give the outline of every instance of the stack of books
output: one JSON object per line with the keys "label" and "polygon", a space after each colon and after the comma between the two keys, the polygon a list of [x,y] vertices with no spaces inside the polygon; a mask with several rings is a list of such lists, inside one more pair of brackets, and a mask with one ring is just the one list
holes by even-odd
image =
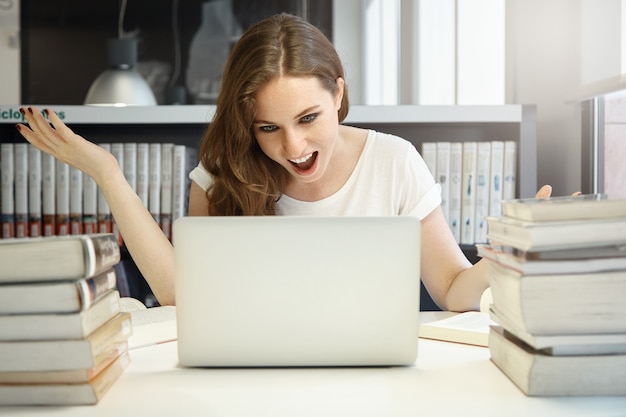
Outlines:
{"label": "stack of books", "polygon": [[114,234],[87,234],[49,237],[0,240],[0,367],[0,405],[84,405],[97,403],[120,376],[129,363],[128,338],[131,333],[130,315],[121,311],[120,296],[116,288],[116,277],[114,267],[120,260],[120,250]]}
{"label": "stack of books", "polygon": [[503,201],[503,216],[487,218],[489,244],[478,246],[478,255],[488,259],[491,291],[493,299],[490,309],[491,318],[498,325],[491,328],[488,342],[492,361],[528,396],[607,395],[626,395],[626,201],[595,194],[573,197],[559,197],[546,200],[524,199]]}

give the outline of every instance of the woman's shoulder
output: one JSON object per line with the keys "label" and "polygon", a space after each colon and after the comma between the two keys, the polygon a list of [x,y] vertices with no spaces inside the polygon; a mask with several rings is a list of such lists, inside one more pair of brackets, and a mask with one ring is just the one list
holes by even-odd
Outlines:
{"label": "woman's shoulder", "polygon": [[374,130],[370,130],[367,139],[373,149],[374,147],[377,153],[380,152],[387,152],[394,153],[399,152],[405,155],[408,151],[415,150],[414,145],[409,141],[399,136]]}

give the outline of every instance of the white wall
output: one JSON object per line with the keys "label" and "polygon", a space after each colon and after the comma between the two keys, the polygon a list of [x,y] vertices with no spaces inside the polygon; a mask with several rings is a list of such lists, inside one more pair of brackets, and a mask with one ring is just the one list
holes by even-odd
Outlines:
{"label": "white wall", "polygon": [[362,81],[362,58],[361,60],[362,37],[361,0],[334,0],[333,5],[333,42],[343,62],[349,94],[350,103],[358,104],[362,103],[361,85]]}
{"label": "white wall", "polygon": [[580,57],[581,77],[580,81],[582,85],[593,83],[605,79],[610,78],[622,73],[621,63],[622,59],[621,54],[621,4],[626,3],[622,0],[580,0],[581,6],[580,12],[581,18],[581,52]]}
{"label": "white wall", "polygon": [[507,8],[507,102],[519,104],[537,104],[537,147],[538,185],[552,184],[554,196],[568,194],[580,189],[581,169],[581,133],[580,110],[577,104],[565,103],[573,87],[580,84],[580,5],[578,0],[508,0]]}
{"label": "white wall", "polygon": [[[585,83],[604,78],[618,66],[624,58],[620,39],[625,25],[620,23],[623,12],[621,5],[625,0],[506,0],[506,104],[536,104],[537,110],[538,184],[552,184],[554,195],[564,195],[579,190],[581,186],[581,121],[579,103],[567,102],[575,90]],[[361,29],[358,21],[360,0],[343,0],[334,2],[334,41],[349,70],[348,79],[351,85],[350,95],[352,103],[360,103],[360,79],[353,66],[360,61],[361,39],[357,36]],[[406,78],[406,65],[411,65],[411,57],[403,56],[403,91],[416,89]],[[403,54],[411,54],[411,47],[404,45]],[[404,8],[407,3],[412,4],[416,0],[402,0]],[[408,31],[403,27],[403,35]],[[404,15],[403,24],[407,21]]]}
{"label": "white wall", "polygon": [[524,104],[533,103],[538,106],[538,183],[552,183],[555,195],[568,194],[581,188],[581,128],[580,103],[570,101],[583,86],[620,74],[621,68],[622,49],[621,40],[623,0],[508,0],[507,39],[507,93],[507,102]]}

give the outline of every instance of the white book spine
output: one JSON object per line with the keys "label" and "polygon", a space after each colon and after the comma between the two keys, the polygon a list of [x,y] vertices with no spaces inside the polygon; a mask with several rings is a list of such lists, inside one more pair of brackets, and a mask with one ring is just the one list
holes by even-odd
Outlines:
{"label": "white book spine", "polygon": [[[112,218],[110,208],[101,189],[98,189],[97,204],[98,232],[103,233],[113,233]],[[111,152],[111,143],[101,143],[100,146],[107,151]]]}
{"label": "white book spine", "polygon": [[503,179],[504,173],[503,169],[504,161],[504,141],[492,141],[491,144],[490,193],[489,216],[502,216],[502,207],[501,203],[503,198]]}
{"label": "white book spine", "polygon": [[29,193],[28,201],[29,209],[29,236],[34,237],[38,237],[42,235],[42,152],[29,143],[29,158],[28,162],[29,172],[29,177],[28,181]]}
{"label": "white book spine", "polygon": [[84,233],[90,234],[98,232],[98,195],[99,191],[96,183],[91,177],[84,173],[83,174],[83,227]]}
{"label": "white book spine", "polygon": [[174,143],[162,143],[161,178],[161,228],[168,239],[171,239],[172,204],[172,189],[173,185],[172,181],[173,169],[173,157]]}
{"label": "white book spine", "polygon": [[453,235],[457,243],[461,243],[461,236],[460,232],[461,218],[462,184],[462,143],[458,142],[452,142],[450,145],[450,174],[449,205],[449,217],[448,222]]}
{"label": "white book spine", "polygon": [[14,150],[15,164],[15,237],[25,237],[29,235],[28,220],[28,147],[29,143],[17,143]]}
{"label": "white book spine", "polygon": [[15,208],[14,193],[15,180],[14,155],[14,143],[1,143],[0,148],[1,153],[0,160],[0,170],[1,180],[0,184],[1,192],[1,204],[2,226],[2,238],[11,238],[15,236],[14,223]]}
{"label": "white book spine", "polygon": [[78,234],[82,234],[84,229],[83,226],[83,173],[78,169],[74,167],[70,167],[70,234],[76,235]]}
{"label": "white book spine", "polygon": [[[125,148],[123,143],[111,143],[111,152],[116,159],[121,170],[124,171],[125,163]],[[117,237],[119,246],[123,244],[123,240],[120,232],[114,219],[112,219],[112,226],[114,235]]]}
{"label": "white book spine", "polygon": [[56,166],[55,157],[46,153],[42,153],[42,210],[42,232],[43,236],[51,236],[55,234],[56,229],[55,225],[56,205]]}
{"label": "white book spine", "polygon": [[149,205],[149,145],[146,143],[137,143],[137,174],[136,178],[137,186],[137,194],[147,209]]}
{"label": "white book spine", "polygon": [[443,141],[441,142],[437,142],[437,149],[436,176],[435,180],[440,184],[442,201],[441,206],[442,210],[447,221],[449,222],[449,217],[450,181],[450,142]]}
{"label": "white book spine", "polygon": [[148,208],[156,222],[160,224],[160,215],[161,209],[160,205],[161,201],[161,143],[149,143],[149,168],[148,185],[149,183],[148,192]]}
{"label": "white book spine", "polygon": [[422,145],[421,155],[433,177],[436,177],[437,169],[437,142],[423,142]]}
{"label": "white book spine", "polygon": [[56,235],[66,235],[70,234],[70,190],[69,167],[66,163],[56,160]]}
{"label": "white book spine", "polygon": [[475,240],[475,229],[476,193],[477,157],[477,142],[463,142],[463,157],[462,180],[461,218],[461,244],[474,244]]}
{"label": "white book spine", "polygon": [[123,168],[125,177],[132,189],[136,191],[137,189],[137,143],[132,142],[124,144],[124,164]]}
{"label": "white book spine", "polygon": [[484,218],[488,215],[489,207],[490,174],[491,142],[486,141],[484,142],[478,142],[477,151],[476,193],[475,218],[474,222],[475,228],[475,243],[485,243],[487,240],[486,236],[487,232],[487,224]]}
{"label": "white book spine", "polygon": [[517,145],[515,141],[504,141],[504,163],[503,167],[504,171],[503,200],[515,199],[516,193],[517,153]]}
{"label": "white book spine", "polygon": [[185,175],[186,171],[185,167],[186,161],[186,151],[184,145],[175,145],[174,149],[173,166],[173,187],[172,222],[173,222],[180,217],[184,216],[184,207],[185,185],[186,180]]}

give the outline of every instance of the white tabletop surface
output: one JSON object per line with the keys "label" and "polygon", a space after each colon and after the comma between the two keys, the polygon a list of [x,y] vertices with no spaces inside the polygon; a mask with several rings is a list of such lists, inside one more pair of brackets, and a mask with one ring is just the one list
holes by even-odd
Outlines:
{"label": "white tabletop surface", "polygon": [[[76,407],[0,407],[0,416],[196,416],[291,416],[340,417],[436,416],[626,416],[626,397],[593,397],[537,398],[527,397],[490,362],[488,348],[420,339],[417,362],[411,367],[276,369],[183,369],[178,366],[176,341],[131,350],[131,365],[101,401],[96,406]],[[424,314],[424,322],[442,316]]]}

